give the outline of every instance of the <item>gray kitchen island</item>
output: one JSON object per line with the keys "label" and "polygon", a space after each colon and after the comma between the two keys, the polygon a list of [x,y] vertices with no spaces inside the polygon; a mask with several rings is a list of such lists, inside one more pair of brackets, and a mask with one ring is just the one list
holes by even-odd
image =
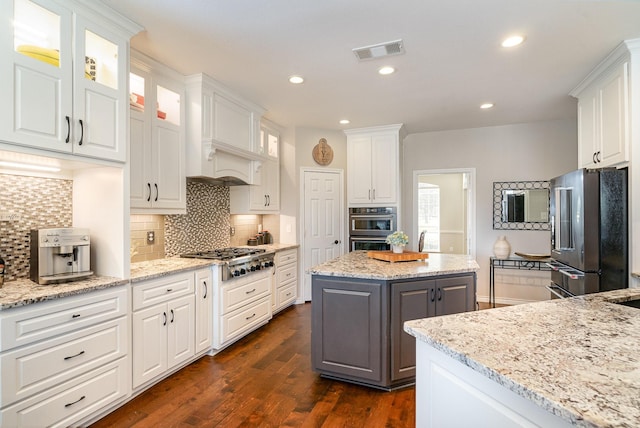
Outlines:
{"label": "gray kitchen island", "polygon": [[431,254],[428,260],[392,263],[369,258],[366,251],[355,251],[309,269],[312,276],[312,361],[313,369],[325,377],[343,380],[383,389],[393,389],[415,383],[415,339],[403,331],[404,321],[476,310],[476,272],[480,267],[469,255]]}

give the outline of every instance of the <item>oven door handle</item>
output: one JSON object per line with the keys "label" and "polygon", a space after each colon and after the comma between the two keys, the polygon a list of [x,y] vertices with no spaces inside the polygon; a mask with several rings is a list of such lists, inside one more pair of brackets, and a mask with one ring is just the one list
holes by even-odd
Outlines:
{"label": "oven door handle", "polygon": [[353,241],[363,241],[380,242],[384,242],[386,241],[386,237],[362,237],[352,236],[349,238]]}
{"label": "oven door handle", "polygon": [[350,215],[351,219],[389,219],[393,220],[395,216],[393,215]]}

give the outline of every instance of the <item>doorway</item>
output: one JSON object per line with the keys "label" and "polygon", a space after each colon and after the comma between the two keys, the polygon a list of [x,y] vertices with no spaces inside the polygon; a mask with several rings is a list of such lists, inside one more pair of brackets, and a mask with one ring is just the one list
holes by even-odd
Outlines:
{"label": "doorway", "polygon": [[345,214],[343,195],[344,182],[342,170],[335,170],[304,168],[301,171],[301,216],[303,220],[300,225],[300,243],[302,251],[303,267],[303,279],[302,296],[305,301],[311,301],[311,276],[308,272],[309,268],[342,255],[344,251],[343,238],[344,234]]}
{"label": "doorway", "polygon": [[465,168],[463,169],[429,170],[414,171],[413,178],[413,209],[414,227],[413,236],[418,236],[421,232],[425,231],[424,251],[438,253],[464,254],[475,256],[475,168]]}

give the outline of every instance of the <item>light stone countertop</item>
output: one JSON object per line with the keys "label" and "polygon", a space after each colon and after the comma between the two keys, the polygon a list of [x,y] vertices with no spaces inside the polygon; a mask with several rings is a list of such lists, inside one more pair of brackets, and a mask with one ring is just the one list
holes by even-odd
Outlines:
{"label": "light stone countertop", "polygon": [[[124,279],[95,275],[84,280],[52,285],[40,285],[28,279],[21,279],[4,283],[0,291],[0,311],[49,300],[71,296],[130,283],[134,284],[142,281],[161,277],[181,272],[198,269],[220,263],[212,260],[174,257],[143,262],[131,263],[130,278]],[[276,252],[298,247],[298,244],[269,244],[258,246],[258,248],[263,248],[269,252]]]}
{"label": "light stone countertop", "polygon": [[375,279],[390,280],[444,275],[448,274],[471,273],[479,270],[478,264],[471,256],[451,254],[429,254],[429,258],[421,261],[401,262],[392,263],[369,258],[366,251],[354,251],[309,269],[309,274],[318,275],[348,277],[366,279]]}
{"label": "light stone countertop", "polygon": [[207,267],[216,264],[220,264],[217,261],[205,259],[189,258],[172,257],[141,262],[132,263],[130,270],[130,279],[132,284],[173,274]]}
{"label": "light stone countertop", "polygon": [[640,289],[625,289],[573,298],[547,301],[410,321],[405,323],[405,331],[503,386],[578,427],[640,427],[640,310],[612,303],[640,298]]}
{"label": "light stone countertop", "polygon": [[59,284],[41,285],[28,279],[21,279],[4,283],[0,291],[0,311],[49,300],[71,296],[121,285],[125,285],[129,283],[129,279],[120,279],[111,277],[99,276],[95,275],[83,280]]}

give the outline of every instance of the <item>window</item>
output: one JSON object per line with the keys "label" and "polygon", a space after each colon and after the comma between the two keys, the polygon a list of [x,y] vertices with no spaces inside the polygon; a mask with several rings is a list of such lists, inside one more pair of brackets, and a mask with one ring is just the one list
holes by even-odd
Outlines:
{"label": "window", "polygon": [[425,231],[424,251],[429,251],[440,252],[440,187],[429,183],[419,183],[418,194],[418,226],[419,232]]}

